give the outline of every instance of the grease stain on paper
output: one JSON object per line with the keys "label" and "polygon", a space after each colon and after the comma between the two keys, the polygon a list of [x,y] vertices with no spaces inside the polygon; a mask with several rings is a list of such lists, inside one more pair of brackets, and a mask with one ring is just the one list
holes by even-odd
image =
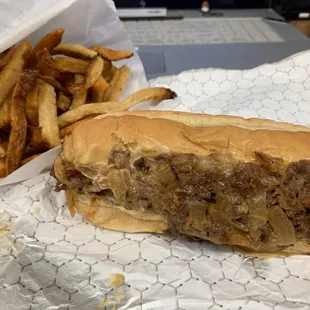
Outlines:
{"label": "grease stain on paper", "polygon": [[112,305],[112,306],[111,310],[115,310],[117,309],[117,305],[121,303],[124,298],[126,297],[126,293],[122,290],[120,290],[120,288],[125,282],[125,278],[123,274],[119,273],[117,273],[110,275],[109,278],[108,277],[107,282],[109,286],[112,290],[113,291],[115,290],[114,298],[110,298],[106,297],[99,303],[98,308],[102,309],[108,307],[106,306]]}

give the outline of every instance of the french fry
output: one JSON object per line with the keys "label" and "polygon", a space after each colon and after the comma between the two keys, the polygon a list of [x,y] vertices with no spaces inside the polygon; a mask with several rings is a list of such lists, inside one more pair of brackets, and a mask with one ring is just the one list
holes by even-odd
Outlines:
{"label": "french fry", "polygon": [[39,99],[39,94],[38,87],[34,87],[34,89],[30,92],[28,94],[26,98],[25,109],[26,114],[28,122],[33,125],[38,126],[38,119]]}
{"label": "french fry", "polygon": [[51,64],[53,68],[61,72],[80,73],[85,74],[89,66],[89,62],[81,59],[78,59],[70,57],[56,57],[58,58],[54,58],[52,64]]}
{"label": "french fry", "polygon": [[109,85],[101,75],[96,82],[92,87],[91,89],[92,95],[92,101],[95,102],[102,102],[103,100],[105,91],[108,89]]}
{"label": "french fry", "polygon": [[52,148],[60,144],[59,129],[57,125],[57,113],[56,98],[56,94],[53,87],[45,82],[43,82],[38,85],[39,87],[39,97],[40,101],[39,110],[39,125],[41,129],[42,139],[47,144]]}
{"label": "french fry", "polygon": [[103,63],[103,71],[107,72],[108,71],[112,69],[113,66],[116,70],[116,68],[112,63],[112,62],[107,60],[103,58],[102,57]]}
{"label": "french fry", "polygon": [[21,161],[21,164],[22,166],[28,163],[34,159],[41,155],[40,152],[39,154],[35,154],[26,158]]}
{"label": "french fry", "polygon": [[11,125],[11,129],[7,151],[6,158],[6,173],[7,175],[19,168],[24,152],[27,136],[27,122],[26,115],[24,107],[28,93],[34,88],[36,82],[36,78],[34,76],[23,74],[21,78],[17,83],[13,91],[12,98],[10,113],[11,119],[10,123]]}
{"label": "french fry", "polygon": [[6,175],[6,169],[5,160],[6,159],[2,158],[0,160],[0,178],[5,177]]}
{"label": "french fry", "polygon": [[39,144],[43,143],[42,138],[41,129],[38,127],[29,125],[27,133],[28,137],[32,143],[33,144]]}
{"label": "french fry", "polygon": [[6,134],[1,133],[0,140],[0,158],[4,158],[6,155],[8,144],[8,136],[4,135]]}
{"label": "french fry", "polygon": [[147,101],[155,101],[160,102],[164,100],[171,99],[173,99],[177,97],[176,93],[171,90],[167,88],[159,87],[155,87],[151,88],[146,88],[138,91],[124,99],[121,103],[124,107],[124,111],[137,104],[140,103]]}
{"label": "french fry", "polygon": [[91,50],[83,46],[78,44],[68,43],[61,43],[53,49],[52,52],[53,55],[58,54],[62,54],[68,56],[80,58],[85,59],[91,59],[96,56],[97,56],[97,52],[93,50]]}
{"label": "french fry", "polygon": [[146,100],[160,100],[173,97],[172,92],[164,89],[148,91],[144,90],[133,95],[120,102],[121,95],[129,79],[130,69],[124,65],[118,69],[112,62],[129,58],[133,56],[132,51],[120,50],[113,50],[99,46],[88,48],[78,44],[61,42],[64,32],[64,28],[58,28],[44,36],[33,48],[29,42],[25,40],[18,45],[10,48],[0,54],[0,177],[10,174],[22,165],[26,164],[47,150],[60,144],[60,139],[71,133],[74,127],[87,119],[103,114],[114,112],[120,112],[128,109],[136,104]]}
{"label": "french fry", "polygon": [[27,60],[32,47],[29,41],[25,40],[18,45],[14,51],[10,60],[0,73],[0,83],[1,87],[0,98],[0,106],[3,105],[7,97],[11,92],[15,85],[22,75],[24,66]]}
{"label": "french fry", "polygon": [[94,57],[91,61],[91,62],[87,70],[85,78],[85,88],[87,88],[87,89],[94,85],[101,75],[101,73],[103,69],[103,62],[102,58],[98,57]]}
{"label": "french fry", "polygon": [[58,96],[58,98],[56,104],[59,109],[63,111],[67,111],[69,108],[71,103],[71,99],[67,96],[61,92],[60,92]]}
{"label": "french fry", "polygon": [[[66,88],[68,84],[71,83],[74,78],[75,74],[68,72],[61,72],[58,78],[57,77],[57,81],[61,83],[62,86],[63,84]],[[70,93],[67,89],[68,94],[70,94]],[[83,76],[82,74],[81,76]]]}
{"label": "french fry", "polygon": [[[74,109],[86,103],[87,95],[87,90],[82,90],[81,92],[77,92],[73,97],[73,99],[71,105],[69,109],[70,110]],[[74,79],[74,83],[78,84],[83,82],[84,81],[84,77],[82,75],[76,74]]]}
{"label": "french fry", "polygon": [[41,75],[36,73],[37,72],[32,72],[32,74],[33,74],[39,78],[40,80],[44,81],[52,86],[58,90],[66,94],[70,94],[68,90],[58,81],[52,77],[48,76]]}
{"label": "french fry", "polygon": [[0,139],[1,143],[5,148],[6,149],[7,149],[9,137],[9,133],[8,133],[4,131],[0,131]]}
{"label": "french fry", "polygon": [[11,96],[9,95],[2,106],[0,106],[0,128],[6,127],[6,126],[10,124],[10,112],[11,100]]}
{"label": "french fry", "polygon": [[150,100],[162,101],[162,100],[175,98],[176,94],[169,89],[159,87],[155,88],[144,89],[137,92],[129,96],[121,102],[112,102],[92,103],[83,105],[75,109],[66,112],[58,117],[58,123],[60,129],[66,126],[76,122],[88,116],[102,114],[125,111],[129,109],[133,106],[145,101]]}
{"label": "french fry", "polygon": [[126,85],[130,75],[130,69],[125,65],[124,65],[116,71],[111,81],[110,86],[106,91],[104,95],[104,101],[119,101],[121,95]]}
{"label": "french fry", "polygon": [[29,59],[27,63],[27,68],[29,69],[33,69],[36,67],[37,63],[37,53],[46,48],[47,51],[50,52],[58,45],[60,44],[64,32],[64,28],[59,28],[57,29],[56,29],[50,33],[49,33],[39,41],[37,45],[35,46],[31,52]]}
{"label": "french fry", "polygon": [[53,59],[46,47],[36,54],[37,58],[37,67],[39,70],[40,74],[45,76],[49,76],[56,79],[60,74],[59,70],[56,70],[56,69],[52,67],[53,61]]}
{"label": "french fry", "polygon": [[101,74],[103,67],[103,62],[102,58],[98,57],[94,57],[91,61],[87,70],[85,76],[81,83],[75,83],[71,84],[70,89],[75,93],[80,92],[89,88],[93,85],[95,84],[95,83],[101,75]]}
{"label": "french fry", "polygon": [[23,159],[27,158],[35,154],[41,153],[47,150],[48,150],[48,145],[44,142],[42,140],[41,128],[35,126],[29,125],[28,128],[27,133],[27,137],[29,141],[26,146],[24,155]]}
{"label": "french fry", "polygon": [[103,114],[107,113],[111,111],[115,112],[124,110],[123,109],[123,107],[121,107],[120,103],[116,102],[106,102],[102,103],[92,103],[83,105],[75,109],[67,111],[58,117],[58,124],[59,128],[62,128],[68,125],[76,122],[88,116],[93,115]]}
{"label": "french fry", "polygon": [[6,155],[6,151],[5,147],[1,144],[0,145],[0,157],[1,159],[5,157]]}
{"label": "french fry", "polygon": [[105,71],[103,70],[102,74],[101,74],[104,79],[109,83],[110,83],[117,70],[117,69],[112,63],[111,66],[109,70]]}
{"label": "french fry", "polygon": [[48,150],[49,148],[47,144],[42,142],[38,144],[32,141],[30,141],[26,146],[24,154],[24,158],[27,158],[33,155],[37,154],[42,153]]}
{"label": "french fry", "polygon": [[7,65],[11,58],[15,49],[15,47],[13,46],[4,51],[0,54],[0,69],[4,68]]}
{"label": "french fry", "polygon": [[114,50],[102,47],[103,46],[93,46],[88,49],[90,49],[97,52],[99,54],[104,58],[110,61],[117,61],[125,59],[127,59],[133,56],[133,52],[125,50]]}
{"label": "french fry", "polygon": [[100,76],[96,82],[92,87],[92,89],[96,91],[97,92],[101,93],[105,92],[105,90],[109,87],[109,83],[106,82],[105,79]]}

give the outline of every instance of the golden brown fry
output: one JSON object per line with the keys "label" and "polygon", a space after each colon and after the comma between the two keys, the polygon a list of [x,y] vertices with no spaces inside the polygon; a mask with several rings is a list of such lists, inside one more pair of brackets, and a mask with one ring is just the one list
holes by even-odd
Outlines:
{"label": "golden brown fry", "polygon": [[[75,74],[68,72],[61,72],[59,77],[57,79],[60,83],[66,87],[74,78]],[[67,93],[70,94],[70,92]]]}
{"label": "golden brown fry", "polygon": [[25,148],[24,159],[30,157],[35,154],[42,153],[48,150],[48,145],[44,142],[42,140],[41,129],[38,127],[32,126],[28,126],[28,139],[30,140]]}
{"label": "golden brown fry", "polygon": [[87,70],[89,65],[89,62],[85,60],[73,58],[71,57],[56,57],[55,59],[54,57],[52,64],[51,64],[53,68],[61,72],[80,73],[84,74]]}
{"label": "golden brown fry", "polygon": [[6,173],[7,175],[19,168],[24,152],[27,136],[27,122],[26,115],[24,107],[28,93],[34,88],[36,82],[36,78],[34,76],[23,74],[21,78],[17,83],[13,91],[12,98],[10,113],[11,117],[11,130],[9,138],[9,142],[7,150],[6,161]]}
{"label": "golden brown fry", "polygon": [[89,119],[94,118],[92,117],[86,117],[88,118],[84,118],[76,122],[61,129],[60,130],[60,135],[61,139],[65,137],[67,135],[71,134],[72,131],[74,127],[82,122],[83,122]]}
{"label": "golden brown fry", "polygon": [[58,98],[56,104],[59,109],[63,111],[67,111],[69,109],[71,102],[71,101],[70,97],[67,96],[61,92],[60,92],[58,96]]}
{"label": "golden brown fry", "polygon": [[95,102],[102,102],[103,100],[105,91],[108,89],[109,85],[102,76],[100,76],[97,81],[92,87],[91,89],[92,95],[92,101]]}
{"label": "golden brown fry", "polygon": [[133,106],[142,102],[150,100],[162,101],[162,100],[175,98],[176,94],[169,89],[158,87],[153,88],[143,89],[129,96],[121,102],[112,102],[92,103],[81,106],[73,110],[68,111],[58,117],[58,124],[60,128],[62,128],[83,119],[88,116],[102,114],[125,111],[129,109]]}
{"label": "golden brown fry", "polygon": [[40,128],[35,126],[30,125],[28,126],[27,135],[30,140],[32,144],[38,144],[43,143],[42,138],[41,130]]}
{"label": "golden brown fry", "polygon": [[113,77],[111,81],[110,86],[106,91],[104,95],[104,101],[119,101],[123,91],[128,81],[130,74],[130,68],[129,68],[125,65],[118,69],[117,70]]}
{"label": "golden brown fry", "polygon": [[52,86],[58,90],[66,94],[69,94],[69,91],[59,82],[52,77],[51,76],[47,76],[41,75],[35,72],[30,72],[41,80],[44,81]]}
{"label": "golden brown fry", "polygon": [[15,85],[22,75],[24,66],[27,60],[32,47],[29,41],[23,40],[14,51],[10,60],[0,73],[0,83],[1,87],[0,96],[0,106],[3,105],[7,97],[11,92]]}
{"label": "golden brown fry", "polygon": [[109,83],[106,82],[105,79],[100,76],[96,82],[92,87],[93,90],[100,93],[104,93],[107,89],[109,87]]}
{"label": "golden brown fry", "polygon": [[57,124],[57,113],[56,98],[56,94],[53,87],[45,82],[43,82],[38,85],[39,87],[39,97],[40,101],[39,110],[39,125],[41,129],[42,139],[45,142],[52,148],[60,144],[59,131]]}
{"label": "golden brown fry", "polygon": [[53,55],[58,54],[62,54],[68,56],[86,59],[91,59],[96,56],[97,56],[97,52],[89,49],[83,46],[78,44],[68,43],[61,43],[53,49],[52,53]]}
{"label": "golden brown fry", "polygon": [[5,177],[6,175],[6,169],[5,160],[6,159],[2,158],[0,160],[0,178]]}
{"label": "golden brown fry", "polygon": [[30,157],[31,156],[35,154],[42,153],[48,150],[49,148],[47,144],[42,142],[39,144],[36,143],[32,141],[30,141],[27,145],[25,149],[24,158]]}
{"label": "golden brown fry", "polygon": [[112,64],[110,69],[107,71],[103,71],[102,73],[102,77],[109,83],[110,83],[117,70],[117,68]]}
{"label": "golden brown fry", "polygon": [[25,109],[26,114],[28,122],[33,125],[38,126],[38,119],[39,99],[39,94],[38,87],[34,87],[34,89],[30,92],[28,94],[26,98]]}
{"label": "golden brown fry", "polygon": [[8,133],[4,131],[0,131],[0,139],[1,143],[5,148],[6,149],[7,149],[9,137],[9,133]]}
{"label": "golden brown fry", "polygon": [[5,135],[1,134],[0,139],[0,158],[4,158],[6,155],[8,144],[8,139]]}
{"label": "golden brown fry", "polygon": [[87,70],[85,78],[85,88],[87,89],[94,85],[101,75],[101,73],[103,69],[103,62],[102,58],[98,57],[94,57],[91,61]]}
{"label": "golden brown fry", "polygon": [[131,95],[130,95],[124,99],[121,103],[124,107],[124,111],[130,109],[126,107],[131,107],[139,103],[141,103],[147,101],[155,101],[160,102],[164,100],[171,99],[173,99],[177,97],[176,93],[171,90],[167,88],[159,87],[154,87],[152,88],[146,88],[138,91]]}
{"label": "golden brown fry", "polygon": [[37,157],[41,155],[40,152],[39,154],[35,154],[26,158],[21,161],[21,164],[22,166],[28,163]]}
{"label": "golden brown fry", "polygon": [[4,68],[7,65],[11,58],[15,49],[15,47],[13,46],[4,51],[0,54],[0,69]]}
{"label": "golden brown fry", "polygon": [[59,28],[57,29],[56,29],[50,33],[49,33],[38,42],[31,52],[27,65],[27,68],[31,69],[35,69],[35,68],[37,64],[37,56],[36,58],[37,53],[46,48],[47,51],[50,52],[54,49],[53,48],[60,44],[64,32],[64,28]]}
{"label": "golden brown fry", "polygon": [[53,61],[53,59],[49,52],[45,47],[44,49],[37,53],[37,67],[39,70],[40,74],[45,76],[49,76],[56,79],[60,74],[59,70],[56,70],[56,69],[52,67]]}
{"label": "golden brown fry", "polygon": [[[72,102],[72,103],[69,109],[70,110],[74,109],[86,103],[87,95],[87,90],[82,90],[81,92],[77,92],[74,96]],[[75,77],[74,83],[78,84],[83,82],[84,81],[84,77],[82,75],[76,74]]]}
{"label": "golden brown fry", "polygon": [[105,102],[103,103],[92,103],[83,105],[75,109],[67,111],[58,117],[58,122],[59,128],[61,128],[73,123],[84,118],[88,116],[93,115],[103,114],[111,112],[116,112],[123,111],[123,107],[121,107],[121,104],[116,102]]}
{"label": "golden brown fry", "polygon": [[10,110],[11,100],[11,96],[9,95],[2,106],[0,106],[0,128],[2,128],[10,124]]}
{"label": "golden brown fry", "polygon": [[104,58],[110,61],[117,61],[129,58],[133,56],[133,52],[125,50],[114,50],[102,47],[103,46],[95,46],[88,48],[90,49],[97,52],[99,54]]}
{"label": "golden brown fry", "polygon": [[94,57],[91,61],[87,70],[84,78],[81,83],[72,83],[70,86],[70,90],[74,92],[75,93],[80,92],[89,88],[93,85],[95,84],[95,83],[101,75],[101,74],[103,67],[103,62],[102,58],[98,57]]}
{"label": "golden brown fry", "polygon": [[103,63],[103,71],[106,71],[104,72],[111,70],[113,66],[116,70],[116,68],[112,63],[112,62],[107,60],[103,58],[102,57]]}
{"label": "golden brown fry", "polygon": [[0,144],[0,158],[4,158],[6,154],[6,147],[5,149],[4,145]]}

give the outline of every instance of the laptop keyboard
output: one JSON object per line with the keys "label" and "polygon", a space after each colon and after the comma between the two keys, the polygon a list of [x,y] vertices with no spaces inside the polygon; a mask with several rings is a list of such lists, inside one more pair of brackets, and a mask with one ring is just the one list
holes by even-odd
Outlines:
{"label": "laptop keyboard", "polygon": [[224,19],[197,19],[138,21],[125,21],[124,23],[131,37],[133,44],[137,46],[148,45],[176,45],[199,44],[212,44],[235,43],[248,43],[281,42],[285,41],[270,26],[261,19],[257,18],[245,19]]}

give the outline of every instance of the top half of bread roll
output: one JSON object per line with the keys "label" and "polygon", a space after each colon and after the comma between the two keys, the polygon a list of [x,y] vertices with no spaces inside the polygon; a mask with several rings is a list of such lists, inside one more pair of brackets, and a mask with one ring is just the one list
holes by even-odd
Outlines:
{"label": "top half of bread roll", "polygon": [[254,152],[262,152],[276,158],[280,158],[287,162],[292,162],[304,159],[310,159],[310,128],[291,124],[259,119],[246,119],[230,116],[215,116],[204,114],[198,114],[162,111],[134,111],[100,116],[95,119],[87,120],[76,126],[71,135],[65,138],[63,147],[62,158],[68,162],[83,166],[94,165],[108,165],[108,160],[111,152],[121,143],[129,149],[132,158],[149,157],[178,154],[194,154],[199,157],[204,157],[214,153],[229,154],[236,160],[243,162],[250,162],[255,160]]}

